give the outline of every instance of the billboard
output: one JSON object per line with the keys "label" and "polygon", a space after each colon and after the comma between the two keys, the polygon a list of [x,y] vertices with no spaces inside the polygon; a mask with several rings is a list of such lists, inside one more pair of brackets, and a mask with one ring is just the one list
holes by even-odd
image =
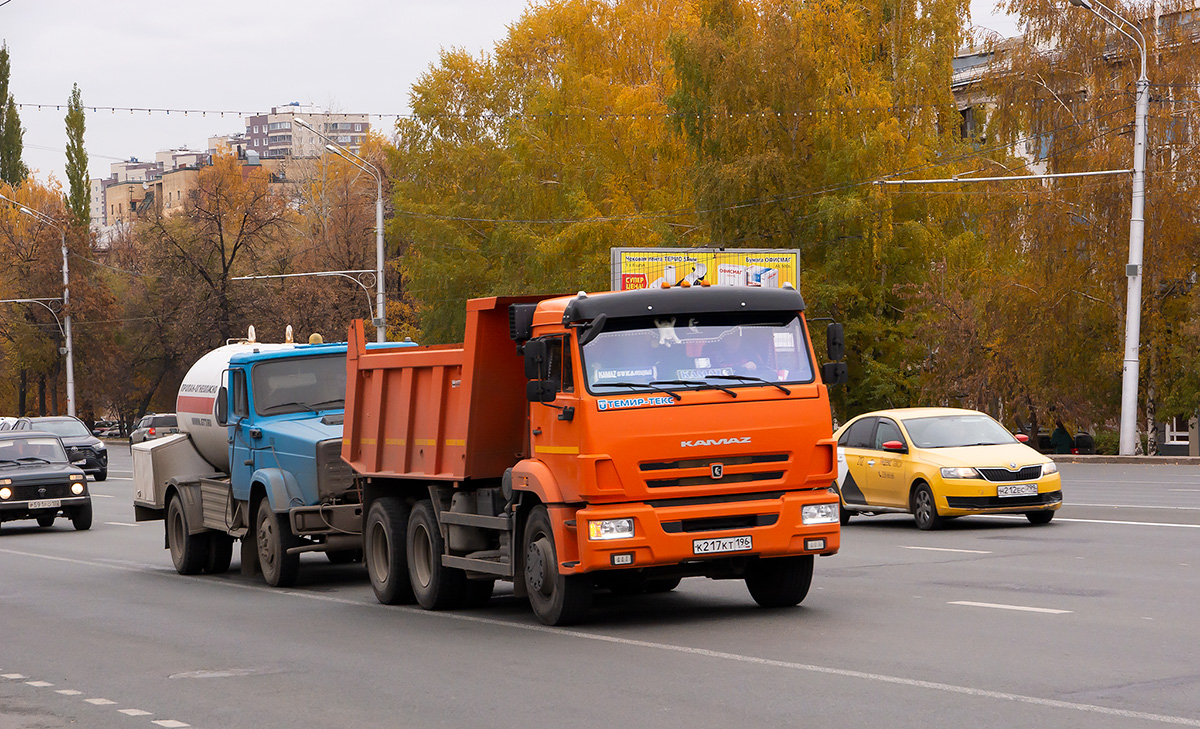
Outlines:
{"label": "billboard", "polygon": [[778,288],[787,282],[798,288],[800,253],[798,249],[729,249],[705,248],[691,249],[669,248],[611,248],[611,281],[612,291],[678,285],[685,281],[689,284],[705,281],[712,285],[727,285]]}

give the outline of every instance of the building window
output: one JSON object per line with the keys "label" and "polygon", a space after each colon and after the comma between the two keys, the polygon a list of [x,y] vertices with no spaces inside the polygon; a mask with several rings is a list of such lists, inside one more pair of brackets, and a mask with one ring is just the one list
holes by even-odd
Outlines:
{"label": "building window", "polygon": [[1165,443],[1170,444],[1185,445],[1189,443],[1188,418],[1174,417],[1166,423],[1165,436]]}
{"label": "building window", "polygon": [[253,128],[253,131],[256,135],[259,131],[259,128],[256,124]]}
{"label": "building window", "polygon": [[361,132],[362,130],[362,124],[357,122],[354,126],[354,131],[357,132]]}

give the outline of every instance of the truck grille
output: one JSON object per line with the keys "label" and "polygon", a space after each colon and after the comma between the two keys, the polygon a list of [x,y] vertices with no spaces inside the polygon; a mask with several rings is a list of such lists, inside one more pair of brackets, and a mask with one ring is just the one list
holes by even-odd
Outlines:
{"label": "truck grille", "polygon": [[1035,480],[1042,475],[1042,465],[1034,465],[1025,467],[1015,470],[1011,470],[1003,468],[979,468],[977,469],[984,479],[993,482],[1006,482]]}
{"label": "truck grille", "polygon": [[[727,456],[715,456],[693,459],[641,463],[639,469],[646,477],[646,486],[651,489],[682,487],[709,486],[720,484],[750,484],[777,481],[785,477],[787,471],[774,464],[785,465],[789,460],[789,454],[767,454]],[[719,470],[721,476],[713,476]]]}
{"label": "truck grille", "polygon": [[354,502],[358,500],[353,471],[341,458],[341,440],[326,440],[317,444],[316,454],[318,494],[321,502],[326,503],[335,500],[343,502]]}

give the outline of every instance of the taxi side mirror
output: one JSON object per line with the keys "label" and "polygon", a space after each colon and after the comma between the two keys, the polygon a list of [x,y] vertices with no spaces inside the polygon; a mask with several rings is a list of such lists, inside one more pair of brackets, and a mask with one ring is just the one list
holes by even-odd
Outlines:
{"label": "taxi side mirror", "polygon": [[908,449],[904,442],[893,440],[882,443],[883,450],[888,452],[903,453],[907,453]]}
{"label": "taxi side mirror", "polygon": [[1021,443],[1027,443],[1029,440],[1029,436],[1023,433],[1017,433],[1015,436],[1017,441]]}

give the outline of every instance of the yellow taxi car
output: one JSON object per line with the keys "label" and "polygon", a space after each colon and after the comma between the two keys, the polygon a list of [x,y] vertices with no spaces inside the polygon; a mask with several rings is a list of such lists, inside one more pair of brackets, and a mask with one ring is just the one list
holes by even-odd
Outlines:
{"label": "yellow taxi car", "polygon": [[925,530],[937,529],[946,519],[969,515],[1022,512],[1032,524],[1048,524],[1062,504],[1061,480],[1056,463],[1029,447],[984,412],[952,408],[906,408],[867,413],[850,420],[835,433],[838,443],[838,484],[842,500],[842,523],[846,524],[852,514],[912,513],[918,528]]}

